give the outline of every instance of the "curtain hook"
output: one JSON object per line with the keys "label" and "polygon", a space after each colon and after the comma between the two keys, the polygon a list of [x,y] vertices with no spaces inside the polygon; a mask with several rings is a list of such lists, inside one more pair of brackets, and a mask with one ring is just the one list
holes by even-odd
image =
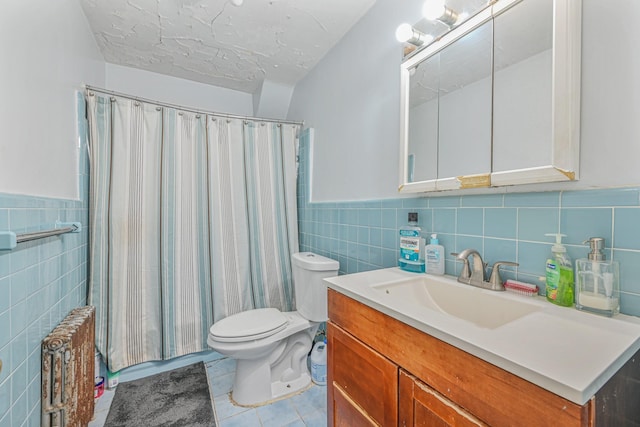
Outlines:
{"label": "curtain hook", "polygon": [[198,119],[200,119],[201,115],[199,114],[198,113],[195,117]]}
{"label": "curtain hook", "polygon": [[117,101],[116,100],[116,98],[114,97],[110,97],[110,101],[113,102]]}
{"label": "curtain hook", "polygon": [[178,113],[179,116],[183,116],[183,112],[181,111],[179,112]]}
{"label": "curtain hook", "polygon": [[156,111],[160,111],[163,109],[161,107],[157,106],[156,107]]}
{"label": "curtain hook", "polygon": [[94,96],[94,93],[93,92],[89,92],[89,96],[92,97]]}
{"label": "curtain hook", "polygon": [[214,122],[217,120],[216,117],[212,117],[211,119],[213,123]]}

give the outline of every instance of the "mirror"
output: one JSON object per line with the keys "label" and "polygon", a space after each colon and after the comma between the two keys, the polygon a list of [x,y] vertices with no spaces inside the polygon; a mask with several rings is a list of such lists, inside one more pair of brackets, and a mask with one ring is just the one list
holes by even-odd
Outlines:
{"label": "mirror", "polygon": [[579,147],[580,30],[581,6],[579,0],[497,0],[404,61],[401,68],[401,97],[400,192],[419,192],[569,180],[577,179]]}
{"label": "mirror", "polygon": [[495,43],[493,134],[494,153],[493,158],[493,171],[500,172],[551,163],[551,151],[541,149],[552,137],[551,126],[553,15],[553,0],[525,1],[496,17],[494,21]]}
{"label": "mirror", "polygon": [[[491,169],[491,164],[492,50],[493,31],[492,22],[488,21],[446,47],[439,53],[440,59],[439,125],[438,134],[438,179],[468,175],[487,174]],[[444,189],[442,181],[439,188]]]}
{"label": "mirror", "polygon": [[439,82],[440,56],[436,54],[419,63],[415,68],[410,70],[409,114],[408,145],[408,163],[406,183],[435,180],[437,176],[438,160],[438,102],[440,89]]}

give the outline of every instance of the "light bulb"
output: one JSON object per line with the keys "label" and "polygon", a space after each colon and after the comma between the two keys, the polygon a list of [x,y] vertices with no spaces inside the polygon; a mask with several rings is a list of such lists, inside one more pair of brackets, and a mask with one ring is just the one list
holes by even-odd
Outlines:
{"label": "light bulb", "polygon": [[427,19],[432,21],[437,19],[444,15],[446,10],[445,8],[445,4],[444,0],[427,0],[423,6],[423,16]]}
{"label": "light bulb", "polygon": [[238,7],[242,5],[243,4],[243,0],[230,0],[230,1],[233,5]]}
{"label": "light bulb", "polygon": [[409,24],[403,22],[396,30],[396,38],[399,42],[412,44],[415,46],[422,46],[423,44],[431,42],[433,40],[433,36],[424,33],[414,28]]}
{"label": "light bulb", "polygon": [[397,27],[395,35],[397,40],[400,42],[407,42],[413,35],[413,29],[411,25],[407,23],[403,23]]}

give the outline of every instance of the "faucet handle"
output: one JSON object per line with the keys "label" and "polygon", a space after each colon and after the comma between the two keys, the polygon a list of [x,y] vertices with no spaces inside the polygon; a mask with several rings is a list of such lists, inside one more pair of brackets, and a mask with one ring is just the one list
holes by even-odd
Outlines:
{"label": "faucet handle", "polygon": [[519,264],[515,262],[503,261],[499,261],[494,263],[489,281],[491,285],[504,291],[504,287],[500,275],[500,267],[504,265],[505,266],[519,266]]}
{"label": "faucet handle", "polygon": [[449,254],[464,262],[463,263],[463,268],[459,276],[459,278],[465,279],[469,279],[471,276],[469,264],[468,259],[464,258],[460,258],[459,253],[453,252]]}

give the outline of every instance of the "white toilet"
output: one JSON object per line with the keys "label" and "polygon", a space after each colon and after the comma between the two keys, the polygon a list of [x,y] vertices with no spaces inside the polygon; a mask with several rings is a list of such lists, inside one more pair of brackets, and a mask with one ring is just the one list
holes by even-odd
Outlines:
{"label": "white toilet", "polygon": [[233,401],[244,406],[255,406],[285,397],[303,389],[309,385],[311,380],[306,361],[320,323],[327,320],[327,287],[322,278],[338,275],[339,263],[334,260],[308,252],[292,254],[292,265],[296,306],[297,310],[292,312],[282,312],[274,308],[254,309],[232,315],[215,323],[210,328],[207,343],[214,350],[222,354],[236,359],[237,363],[232,395]]}

